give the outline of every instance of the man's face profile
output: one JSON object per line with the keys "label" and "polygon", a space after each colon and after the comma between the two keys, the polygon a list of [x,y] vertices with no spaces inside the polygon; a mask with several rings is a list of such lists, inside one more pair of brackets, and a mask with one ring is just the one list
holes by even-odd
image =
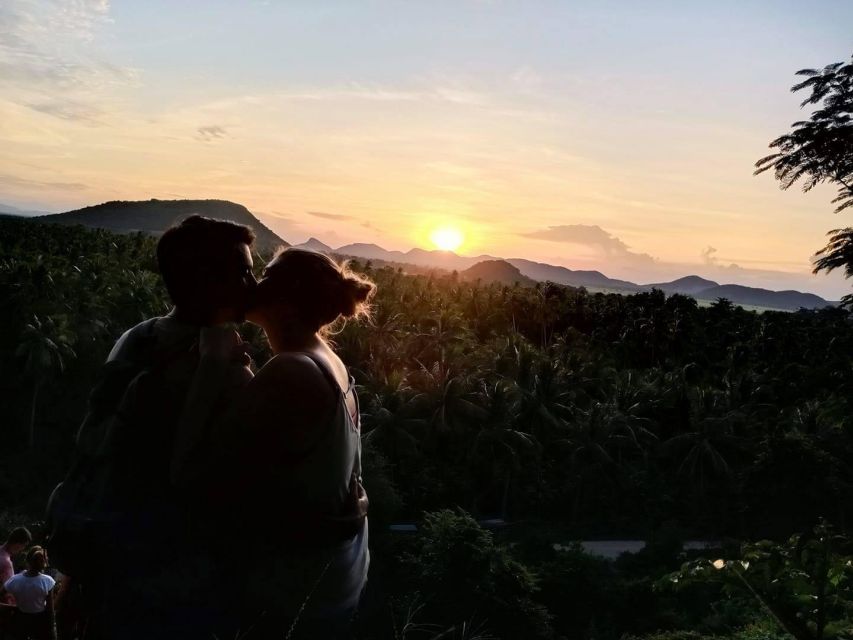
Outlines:
{"label": "man's face profile", "polygon": [[241,243],[237,248],[234,264],[234,303],[235,320],[240,321],[244,321],[246,311],[251,303],[257,284],[253,271],[253,260],[250,248],[247,244]]}
{"label": "man's face profile", "polygon": [[217,290],[217,297],[220,301],[219,320],[223,322],[242,322],[245,318],[246,311],[251,303],[257,283],[254,276],[252,255],[249,247],[245,242],[234,246],[227,256],[223,256],[223,263],[219,271],[220,275],[217,282],[211,283]]}

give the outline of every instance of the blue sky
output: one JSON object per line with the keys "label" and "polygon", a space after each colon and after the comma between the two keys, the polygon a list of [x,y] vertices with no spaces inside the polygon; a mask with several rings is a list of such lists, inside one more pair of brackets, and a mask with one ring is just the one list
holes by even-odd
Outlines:
{"label": "blue sky", "polygon": [[19,206],[61,210],[111,199],[218,197],[244,203],[290,242],[316,235],[331,245],[363,240],[396,249],[427,245],[435,227],[454,226],[466,236],[461,252],[532,258],[640,281],[657,281],[694,272],[724,282],[809,290],[837,299],[850,289],[841,276],[810,276],[809,257],[823,243],[825,231],[846,224],[831,213],[832,189],[780,192],[770,176],[752,177],[752,164],[802,113],[789,89],[796,70],[846,59],[853,53],[852,2],[350,2],[108,2],[104,0],[5,0],[0,13],[0,201]]}

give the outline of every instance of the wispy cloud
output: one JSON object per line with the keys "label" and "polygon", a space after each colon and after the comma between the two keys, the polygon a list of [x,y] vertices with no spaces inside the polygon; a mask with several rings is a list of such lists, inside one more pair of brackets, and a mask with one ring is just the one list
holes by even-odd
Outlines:
{"label": "wispy cloud", "polygon": [[353,221],[356,219],[354,217],[349,215],[332,213],[316,211],[306,211],[307,214],[315,217],[325,219],[339,221]]}
{"label": "wispy cloud", "polygon": [[104,90],[133,81],[136,75],[133,70],[117,66],[99,58],[93,52],[91,44],[99,28],[109,22],[109,2],[105,0],[7,0],[0,4],[0,83],[6,98],[30,109],[68,121],[81,122],[90,125],[99,123],[107,96]]}
{"label": "wispy cloud", "polygon": [[99,124],[103,111],[95,105],[77,102],[70,100],[50,100],[46,101],[29,103],[27,106],[35,111],[47,114],[65,120],[90,124]]}
{"label": "wispy cloud", "polygon": [[[317,218],[339,222],[355,223],[362,228],[367,229],[372,231],[376,229],[370,220],[365,220],[356,216],[345,214],[316,211],[306,211],[307,215]],[[330,231],[326,231],[327,234],[332,232]]]}
{"label": "wispy cloud", "polygon": [[77,182],[44,181],[27,179],[12,175],[4,174],[0,174],[0,185],[22,187],[30,189],[56,189],[70,191],[80,191],[88,189],[88,185]]}
{"label": "wispy cloud", "polygon": [[218,125],[211,125],[207,126],[198,127],[197,132],[197,138],[203,141],[208,142],[226,137],[228,134],[225,127]]}

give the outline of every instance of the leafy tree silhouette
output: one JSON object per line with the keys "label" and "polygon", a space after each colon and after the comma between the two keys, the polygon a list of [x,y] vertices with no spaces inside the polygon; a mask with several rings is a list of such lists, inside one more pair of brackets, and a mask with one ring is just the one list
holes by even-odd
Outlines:
{"label": "leafy tree silhouette", "polygon": [[[807,120],[793,123],[791,132],[772,141],[769,146],[777,151],[756,161],[756,175],[772,169],[783,190],[799,182],[805,192],[824,182],[839,186],[837,196],[833,199],[835,214],[853,207],[853,55],[849,63],[837,62],[820,69],[802,69],[795,74],[807,78],[791,87],[791,91],[811,90],[811,94],[799,106],[820,105]],[[829,243],[815,255],[814,273],[843,268],[847,278],[853,276],[853,227],[829,231]],[[844,297],[845,304],[853,304],[853,294]]]}

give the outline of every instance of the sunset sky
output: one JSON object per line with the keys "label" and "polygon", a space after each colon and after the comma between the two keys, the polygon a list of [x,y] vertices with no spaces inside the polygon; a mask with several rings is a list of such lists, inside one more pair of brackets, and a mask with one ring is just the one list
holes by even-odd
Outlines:
{"label": "sunset sky", "polygon": [[244,204],[291,243],[315,236],[331,245],[371,241],[390,249],[431,248],[436,228],[462,233],[460,253],[529,258],[646,283],[695,273],[723,282],[807,290],[835,300],[851,290],[840,274],[811,276],[809,260],[829,229],[853,224],[850,217],[832,215],[832,188],[782,192],[770,175],[752,176],[753,163],[767,152],[767,143],[805,115],[789,90],[796,70],[848,59],[853,51],[853,3],[848,0],[512,2],[210,1],[4,0],[0,5],[0,203],[22,208],[61,211],[113,199],[223,198]]}

